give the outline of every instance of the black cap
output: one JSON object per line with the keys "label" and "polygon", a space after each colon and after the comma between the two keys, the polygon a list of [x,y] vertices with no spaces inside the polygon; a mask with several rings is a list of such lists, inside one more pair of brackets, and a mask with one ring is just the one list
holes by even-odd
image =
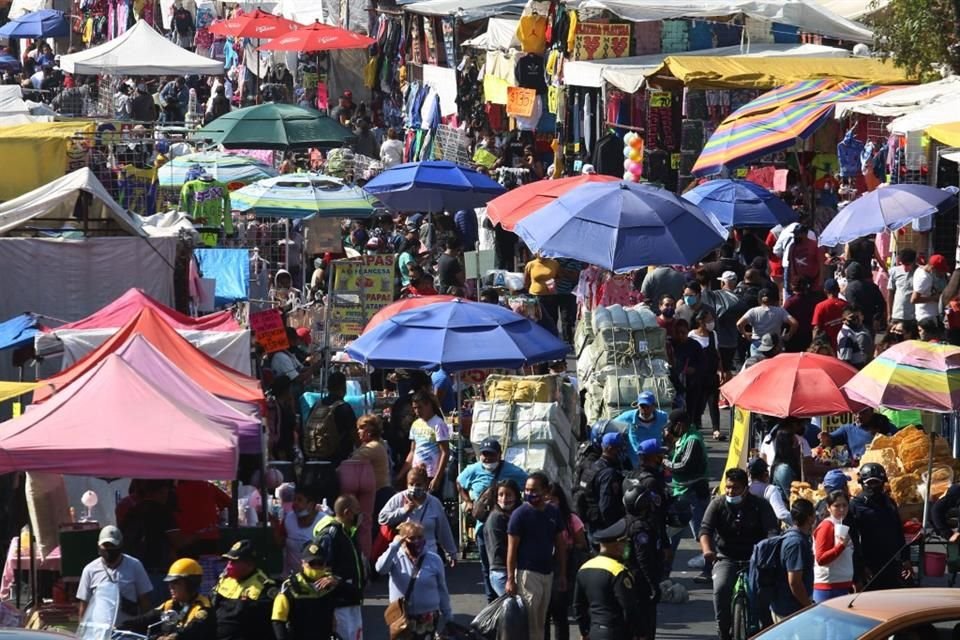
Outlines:
{"label": "black cap", "polygon": [[493,452],[500,454],[502,450],[500,443],[494,438],[486,438],[480,442],[478,448],[479,452],[484,453],[489,452]]}
{"label": "black cap", "polygon": [[599,543],[605,543],[614,542],[625,538],[627,530],[626,519],[621,519],[612,525],[595,533],[593,538]]}
{"label": "black cap", "polygon": [[689,420],[686,411],[682,409],[675,409],[668,415],[668,426],[671,426],[675,424],[689,424]]}
{"label": "black cap", "polygon": [[255,561],[257,558],[257,553],[253,544],[250,540],[245,539],[235,542],[227,552],[222,555],[223,558],[230,560]]}
{"label": "black cap", "polygon": [[766,461],[762,458],[757,457],[749,462],[747,468],[749,475],[753,477],[757,477],[766,473],[769,471],[769,467]]}
{"label": "black cap", "polygon": [[301,559],[308,562],[312,562],[317,560],[326,561],[326,557],[317,541],[314,540],[307,543],[304,547],[301,555]]}

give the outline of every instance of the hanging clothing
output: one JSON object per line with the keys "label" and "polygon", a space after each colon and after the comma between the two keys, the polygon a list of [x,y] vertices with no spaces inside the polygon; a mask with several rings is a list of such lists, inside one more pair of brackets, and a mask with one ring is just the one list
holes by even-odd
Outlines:
{"label": "hanging clothing", "polygon": [[181,189],[180,208],[199,225],[221,228],[228,234],[233,234],[233,226],[231,214],[231,202],[229,190],[225,184],[215,180],[201,178],[186,182]]}
{"label": "hanging clothing", "polygon": [[119,204],[129,211],[150,215],[156,213],[156,198],[157,170],[153,167],[139,168],[133,165],[127,165],[119,172]]}
{"label": "hanging clothing", "polygon": [[584,94],[584,129],[583,133],[584,139],[584,146],[583,151],[588,154],[593,147],[594,116],[593,113],[593,94],[589,92]]}
{"label": "hanging clothing", "polygon": [[861,165],[860,161],[861,155],[864,149],[864,144],[860,141],[854,138],[853,131],[848,131],[841,142],[837,146],[837,156],[840,166],[840,174],[842,178],[854,178],[861,176]]}

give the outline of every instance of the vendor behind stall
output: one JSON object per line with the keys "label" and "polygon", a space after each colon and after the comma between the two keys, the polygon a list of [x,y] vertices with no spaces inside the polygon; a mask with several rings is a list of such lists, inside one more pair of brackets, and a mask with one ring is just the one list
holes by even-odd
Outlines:
{"label": "vendor behind stall", "polygon": [[875,412],[873,408],[867,407],[856,414],[854,424],[843,425],[830,433],[821,432],[819,436],[821,444],[826,447],[847,445],[854,457],[858,459],[864,455],[867,446],[877,434],[886,435],[891,435],[897,431],[888,418]]}

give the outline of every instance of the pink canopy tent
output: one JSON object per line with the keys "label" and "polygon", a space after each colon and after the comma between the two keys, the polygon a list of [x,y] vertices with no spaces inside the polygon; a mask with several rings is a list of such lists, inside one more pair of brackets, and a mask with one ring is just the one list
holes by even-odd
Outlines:
{"label": "pink canopy tent", "polygon": [[0,428],[0,472],[32,471],[103,477],[129,477],[163,479],[232,479],[237,475],[238,437],[235,429],[204,415],[180,399],[164,393],[117,354],[112,354],[44,404],[30,408],[23,416],[5,423]]}
{"label": "pink canopy tent", "polygon": [[146,380],[157,390],[204,415],[211,420],[229,427],[238,433],[240,453],[257,454],[261,452],[261,438],[262,428],[260,420],[256,416],[260,407],[255,403],[233,402],[219,398],[196,383],[141,334],[135,333],[114,352]]}
{"label": "pink canopy tent", "polygon": [[137,288],[131,288],[119,298],[86,318],[59,326],[54,330],[76,330],[118,328],[126,324],[144,308],[150,308],[158,312],[174,329],[189,330],[238,331],[242,329],[229,311],[223,311],[196,318],[191,317],[166,306]]}

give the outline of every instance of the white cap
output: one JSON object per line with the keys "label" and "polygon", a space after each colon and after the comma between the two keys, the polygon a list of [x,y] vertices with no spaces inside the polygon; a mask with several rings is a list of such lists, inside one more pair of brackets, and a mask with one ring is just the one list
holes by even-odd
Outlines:
{"label": "white cap", "polygon": [[728,270],[723,272],[722,275],[717,279],[726,282],[737,282],[738,278],[736,273]]}
{"label": "white cap", "polygon": [[588,175],[597,174],[596,168],[591,164],[583,164],[581,170],[581,175]]}
{"label": "white cap", "polygon": [[121,531],[116,526],[108,525],[101,529],[98,539],[98,545],[110,544],[116,547],[120,547],[122,545],[123,537]]}

